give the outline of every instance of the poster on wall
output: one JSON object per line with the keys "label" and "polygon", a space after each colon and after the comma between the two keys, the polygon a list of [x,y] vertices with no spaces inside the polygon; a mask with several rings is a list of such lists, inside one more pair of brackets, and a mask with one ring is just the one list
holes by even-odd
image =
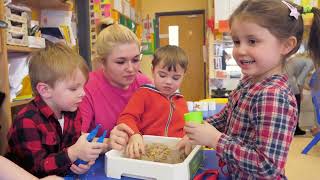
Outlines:
{"label": "poster on wall", "polygon": [[154,50],[153,43],[149,42],[142,42],[141,47],[142,54],[147,55],[152,55],[154,52],[153,48]]}
{"label": "poster on wall", "polygon": [[142,41],[142,54],[147,55],[153,54],[155,49],[155,45],[154,30],[154,21],[151,19],[150,18],[148,14],[147,17],[142,21],[143,23]]}

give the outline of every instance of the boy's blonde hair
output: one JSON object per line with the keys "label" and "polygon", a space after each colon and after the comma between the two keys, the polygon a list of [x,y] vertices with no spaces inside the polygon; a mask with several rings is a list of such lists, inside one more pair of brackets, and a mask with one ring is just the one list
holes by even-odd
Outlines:
{"label": "boy's blonde hair", "polygon": [[116,45],[130,43],[136,43],[139,49],[140,48],[139,43],[139,42],[136,35],[131,30],[124,26],[119,24],[112,24],[112,21],[109,21],[105,20],[102,24],[98,26],[98,33],[99,33],[97,37],[96,46],[97,57],[94,59],[104,64],[106,59],[105,58],[109,56],[111,52]]}
{"label": "boy's blonde hair", "polygon": [[88,79],[88,75],[89,71],[88,67],[83,58],[76,52],[67,46],[63,44],[57,43],[59,44],[53,44],[46,47],[46,48],[33,53],[29,59],[29,74],[31,81],[32,88],[34,93],[38,94],[36,87],[39,82],[46,83],[53,88],[57,80],[62,80],[73,77],[75,71],[78,69],[82,72],[86,79]]}
{"label": "boy's blonde hair", "polygon": [[179,65],[184,69],[184,72],[186,72],[188,64],[188,57],[182,48],[179,48],[181,47],[170,45],[169,45],[158,48],[156,51],[153,58],[152,63],[153,68],[161,62],[163,62],[163,68],[168,68],[168,72],[169,71],[173,70],[176,71],[176,66]]}

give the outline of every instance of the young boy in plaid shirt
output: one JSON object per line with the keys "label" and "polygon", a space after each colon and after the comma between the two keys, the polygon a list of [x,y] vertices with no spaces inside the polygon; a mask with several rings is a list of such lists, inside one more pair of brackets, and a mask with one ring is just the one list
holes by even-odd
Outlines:
{"label": "young boy in plaid shirt", "polygon": [[[66,46],[61,44],[54,44],[32,55],[29,62],[29,73],[31,80],[33,90],[36,94],[35,99],[23,108],[18,114],[8,134],[9,143],[9,150],[6,156],[11,160],[31,173],[38,177],[42,177],[53,174],[63,176],[70,170],[78,175],[86,172],[94,162],[106,145],[102,143],[94,142],[90,143],[86,140],[87,134],[81,135],[81,118],[78,107],[85,93],[83,87],[88,77],[88,68],[82,58],[76,53]],[[79,158],[89,163],[77,165],[73,164]]]}

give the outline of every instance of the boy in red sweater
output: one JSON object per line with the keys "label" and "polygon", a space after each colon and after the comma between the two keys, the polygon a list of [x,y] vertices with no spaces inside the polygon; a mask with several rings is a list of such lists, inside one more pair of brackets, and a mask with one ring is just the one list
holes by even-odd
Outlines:
{"label": "boy in red sweater", "polygon": [[[160,48],[156,51],[152,63],[152,68],[154,83],[154,85],[144,85],[134,93],[123,112],[120,115],[118,122],[119,125],[124,124],[128,126],[134,133],[129,138],[128,144],[126,148],[126,154],[130,157],[135,158],[140,157],[141,153],[144,153],[144,145],[142,135],[151,135],[177,137],[184,137],[185,134],[183,129],[184,125],[184,120],[183,115],[188,112],[187,104],[183,96],[178,91],[186,71],[187,70],[188,60],[187,56],[183,50],[176,46],[169,45]],[[191,144],[190,146],[186,146],[186,148],[191,149]]]}

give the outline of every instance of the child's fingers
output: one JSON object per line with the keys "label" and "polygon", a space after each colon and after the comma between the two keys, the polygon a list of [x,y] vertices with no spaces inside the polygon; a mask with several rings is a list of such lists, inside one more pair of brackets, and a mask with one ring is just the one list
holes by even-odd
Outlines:
{"label": "child's fingers", "polygon": [[205,121],[202,123],[206,126],[212,126],[213,127],[211,124]]}
{"label": "child's fingers", "polygon": [[196,136],[192,133],[188,134],[187,134],[189,138],[189,140],[193,140],[193,142],[196,138]]}
{"label": "child's fingers", "polygon": [[177,143],[176,148],[176,149],[180,150],[184,148],[185,144],[186,144],[185,141],[181,140]]}
{"label": "child's fingers", "polygon": [[91,155],[96,156],[94,157],[98,157],[100,154],[102,149],[94,149],[91,151]]}
{"label": "child's fingers", "polygon": [[184,137],[177,143],[176,148],[177,149],[180,151],[184,151],[185,150],[185,146],[190,142],[188,142],[189,140],[187,132]]}
{"label": "child's fingers", "polygon": [[[87,167],[87,165],[86,165],[79,167],[80,166],[77,167],[78,169],[77,168],[78,174],[82,174],[86,173],[89,169],[91,167]],[[82,165],[83,165],[83,164],[82,163]]]}
{"label": "child's fingers", "polygon": [[82,173],[80,168],[74,164],[72,164],[70,168],[70,170],[76,174],[81,174]]}
{"label": "child's fingers", "polygon": [[130,157],[129,150],[129,145],[125,147],[125,155],[128,157]]}
{"label": "child's fingers", "polygon": [[192,145],[189,143],[188,142],[185,146],[185,147],[184,151],[185,149],[185,154],[188,155],[189,155],[189,154],[192,150]]}
{"label": "child's fingers", "polygon": [[134,158],[134,150],[133,145],[130,145],[128,149],[129,156],[130,158]]}
{"label": "child's fingers", "polygon": [[88,164],[79,164],[79,166],[78,167],[81,172],[84,172],[85,170],[85,172],[90,169],[91,166]]}
{"label": "child's fingers", "polygon": [[108,148],[108,144],[106,143],[100,143],[101,145],[101,149],[99,149],[100,151],[100,155],[102,152],[106,152]]}
{"label": "child's fingers", "polygon": [[102,149],[89,149],[85,151],[83,155],[83,157],[79,158],[85,161],[94,161],[99,157],[101,150]]}
{"label": "child's fingers", "polygon": [[140,143],[140,150],[142,154],[145,154],[145,150],[143,142],[141,145]]}
{"label": "child's fingers", "polygon": [[89,161],[88,164],[90,167],[95,164],[95,161]]}
{"label": "child's fingers", "polygon": [[134,156],[137,158],[141,157],[140,156],[140,150],[139,143],[134,143],[134,147],[133,145],[134,151]]}
{"label": "child's fingers", "polygon": [[90,144],[92,145],[90,147],[93,149],[102,149],[107,145],[103,143],[91,142]]}
{"label": "child's fingers", "polygon": [[192,134],[194,132],[195,128],[192,128],[185,126],[184,129],[185,132],[190,139],[190,134]]}
{"label": "child's fingers", "polygon": [[190,138],[190,143],[196,145],[197,145],[197,142],[195,140],[191,140]]}
{"label": "child's fingers", "polygon": [[186,122],[185,125],[185,127],[191,128],[195,128],[200,125],[198,123]]}
{"label": "child's fingers", "polygon": [[186,123],[184,127],[185,132],[188,133],[194,132],[200,125],[201,124],[191,123]]}

